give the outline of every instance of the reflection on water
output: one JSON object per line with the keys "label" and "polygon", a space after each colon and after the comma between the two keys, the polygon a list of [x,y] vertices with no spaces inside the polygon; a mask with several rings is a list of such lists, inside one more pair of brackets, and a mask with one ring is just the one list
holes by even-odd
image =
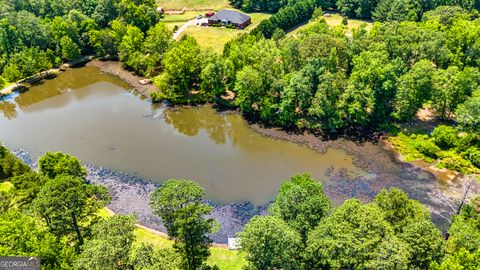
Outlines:
{"label": "reflection on water", "polygon": [[209,198],[223,201],[250,200],[256,203],[263,203],[275,196],[278,187],[282,181],[299,172],[309,172],[319,180],[326,181],[325,171],[332,168],[336,170],[345,169],[353,176],[365,173],[352,165],[352,158],[341,151],[332,149],[321,154],[302,146],[261,136],[250,129],[240,115],[233,113],[218,113],[209,106],[164,108],[141,99],[126,90],[128,86],[121,80],[101,73],[95,68],[71,69],[55,79],[46,81],[8,102],[0,102],[3,114],[0,118],[0,139],[10,147],[27,149],[36,157],[47,151],[63,151],[77,156],[84,162],[137,174],[156,182],[171,178],[183,178],[195,180],[205,187]]}

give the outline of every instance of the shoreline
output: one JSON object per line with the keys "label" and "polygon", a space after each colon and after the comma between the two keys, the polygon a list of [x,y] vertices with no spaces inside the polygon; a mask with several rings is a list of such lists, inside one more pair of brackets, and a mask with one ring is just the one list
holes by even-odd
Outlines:
{"label": "shoreline", "polygon": [[154,91],[158,91],[158,88],[152,83],[145,84],[141,84],[139,81],[147,78],[136,75],[132,72],[125,69],[120,61],[105,60],[93,59],[86,64],[86,66],[90,66],[98,68],[104,73],[117,77],[126,82],[133,87],[135,91],[145,98],[150,98],[150,92]]}

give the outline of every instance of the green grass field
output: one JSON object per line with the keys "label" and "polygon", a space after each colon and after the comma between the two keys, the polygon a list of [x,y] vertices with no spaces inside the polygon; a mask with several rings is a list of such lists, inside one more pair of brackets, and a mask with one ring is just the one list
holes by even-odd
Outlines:
{"label": "green grass field", "polygon": [[[348,19],[347,31],[347,35],[351,35],[352,31],[352,29],[357,28],[359,28],[362,24],[366,24],[366,28],[368,31],[372,28],[373,24],[371,21],[362,20],[354,19]],[[326,12],[324,16],[324,18],[329,25],[332,26],[338,26],[342,25],[342,21],[344,17],[341,14],[333,12]],[[300,25],[292,29],[288,34],[289,36],[293,36],[301,30],[306,28],[311,25],[315,23],[316,22],[309,22],[302,25]]]}
{"label": "green grass field", "polygon": [[262,21],[270,17],[272,14],[262,13],[250,13],[252,20],[252,24],[243,30],[229,29],[228,28],[212,27],[190,26],[182,34],[191,36],[197,40],[198,44],[202,47],[207,48],[211,48],[219,53],[223,52],[224,45],[229,41],[238,35],[243,33],[247,33],[253,29]]}
{"label": "green grass field", "polygon": [[159,7],[162,7],[167,10],[176,9],[176,10],[181,9],[185,7],[192,9],[212,9],[216,10],[228,7],[230,6],[228,0],[157,0],[156,2]]}

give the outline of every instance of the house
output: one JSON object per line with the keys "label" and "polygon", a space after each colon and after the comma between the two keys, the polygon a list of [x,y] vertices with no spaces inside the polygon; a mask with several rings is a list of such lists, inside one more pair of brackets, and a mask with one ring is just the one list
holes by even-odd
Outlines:
{"label": "house", "polygon": [[216,24],[220,24],[223,26],[231,25],[237,27],[235,28],[243,29],[248,26],[251,22],[251,17],[243,13],[233,10],[221,10],[209,18],[208,19],[208,24],[211,25]]}

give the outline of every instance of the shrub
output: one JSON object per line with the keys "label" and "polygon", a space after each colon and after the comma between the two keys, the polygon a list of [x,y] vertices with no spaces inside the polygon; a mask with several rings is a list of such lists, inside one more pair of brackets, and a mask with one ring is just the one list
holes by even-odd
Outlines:
{"label": "shrub", "polygon": [[468,160],[475,166],[478,168],[480,168],[480,149],[476,147],[471,147],[464,153],[464,157]]}
{"label": "shrub", "polygon": [[467,151],[470,147],[475,145],[477,141],[476,136],[476,135],[472,133],[469,133],[462,136],[459,136],[459,138],[457,141],[456,145],[458,152],[463,152]]}
{"label": "shrub", "polygon": [[415,142],[415,147],[419,152],[427,157],[429,157],[435,159],[438,157],[438,152],[440,152],[441,151],[439,147],[434,143],[430,140],[419,140]]}
{"label": "shrub", "polygon": [[466,173],[470,172],[472,165],[468,160],[466,160],[460,156],[456,155],[452,155],[442,160],[439,167],[443,167],[448,169],[451,170],[457,171],[461,173]]}
{"label": "shrub", "polygon": [[457,132],[455,128],[450,126],[441,125],[437,127],[433,130],[432,136],[434,141],[436,145],[445,150],[455,147],[456,144],[458,139],[457,134]]}

